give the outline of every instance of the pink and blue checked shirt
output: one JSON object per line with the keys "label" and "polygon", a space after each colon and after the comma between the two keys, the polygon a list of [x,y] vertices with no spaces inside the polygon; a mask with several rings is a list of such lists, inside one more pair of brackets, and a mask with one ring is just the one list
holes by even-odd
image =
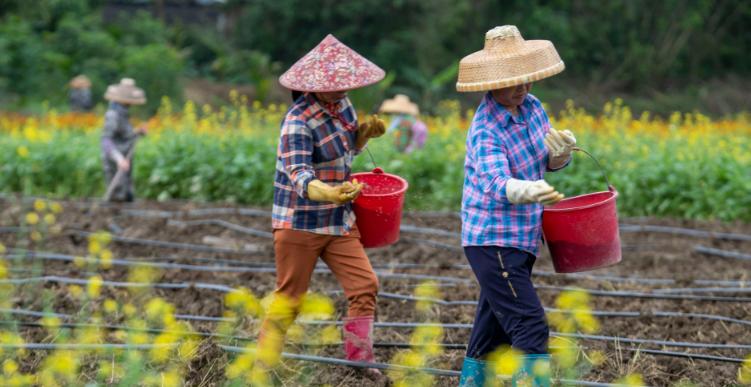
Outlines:
{"label": "pink and blue checked shirt", "polygon": [[503,106],[496,102],[489,91],[482,101],[475,114],[466,142],[465,176],[462,205],[462,246],[497,246],[517,248],[537,255],[541,233],[542,204],[511,205],[506,196],[506,181],[510,178],[525,180],[542,180],[547,169],[548,153],[543,141],[550,127],[548,118],[539,100],[530,94],[519,107],[519,115],[515,117]]}
{"label": "pink and blue checked shirt", "polygon": [[347,235],[355,223],[355,216],[351,203],[340,205],[332,203],[312,201],[308,199],[307,187],[310,181],[317,179],[328,184],[339,185],[350,178],[352,159],[361,151],[355,148],[357,121],[356,113],[348,97],[340,101],[333,107],[338,110],[335,119],[310,92],[299,97],[290,108],[282,124],[277,156],[272,215],[272,228],[277,229],[293,229],[331,235]]}

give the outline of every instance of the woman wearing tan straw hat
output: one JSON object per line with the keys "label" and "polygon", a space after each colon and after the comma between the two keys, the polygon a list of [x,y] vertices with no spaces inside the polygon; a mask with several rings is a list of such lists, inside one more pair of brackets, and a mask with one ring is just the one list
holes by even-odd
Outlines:
{"label": "woman wearing tan straw hat", "polygon": [[108,109],[105,114],[105,120],[101,143],[102,149],[102,157],[106,182],[109,187],[118,171],[122,170],[121,177],[114,187],[110,200],[130,202],[134,201],[134,194],[132,178],[132,154],[137,137],[146,133],[145,126],[134,130],[129,121],[129,106],[134,105],[140,105],[146,103],[146,97],[144,91],[136,86],[135,81],[129,78],[123,78],[119,84],[111,85],[107,88],[104,98],[110,102]]}
{"label": "woman wearing tan straw hat", "polygon": [[463,58],[460,63],[457,90],[463,92],[482,91],[486,93],[474,117],[466,142],[465,176],[462,206],[462,242],[466,256],[480,285],[480,297],[460,382],[460,386],[484,386],[486,355],[505,344],[525,353],[522,369],[513,377],[512,385],[550,386],[548,343],[549,331],[542,305],[530,278],[541,238],[541,221],[543,205],[556,203],[564,197],[543,180],[545,172],[558,170],[569,164],[576,141],[572,133],[553,129],[539,100],[529,93],[532,82],[546,78],[563,71],[564,65],[551,42],[544,40],[524,40],[516,26],[501,26],[487,32],[484,49]]}
{"label": "woman wearing tan straw hat", "polygon": [[69,95],[69,101],[71,108],[71,110],[79,112],[89,111],[93,107],[93,103],[91,93],[91,81],[84,75],[78,75],[72,79],[69,83],[70,90]]}
{"label": "woman wearing tan straw hat", "polygon": [[394,98],[385,100],[382,104],[379,110],[381,113],[392,114],[396,115],[395,116],[386,132],[393,132],[395,136],[395,145],[400,152],[409,153],[424,146],[427,135],[427,126],[419,118],[419,109],[417,105],[409,100],[408,96],[401,94],[397,94]]}
{"label": "woman wearing tan straw hat", "polygon": [[[280,77],[280,84],[299,94],[282,122],[277,156],[272,221],[277,274],[275,300],[284,299],[289,308],[270,308],[262,325],[258,345],[264,351],[281,352],[286,331],[297,315],[301,300],[307,291],[311,276],[319,257],[326,263],[341,284],[348,301],[348,310],[344,325],[344,348],[348,360],[374,362],[372,336],[378,281],[360,240],[351,201],[358,197],[363,186],[355,181],[349,182],[353,157],[359,153],[370,139],[384,135],[384,123],[373,115],[366,123],[358,123],[356,112],[347,96],[347,91],[375,83],[384,78],[384,71],[333,37],[329,35]],[[371,375],[381,375],[377,370],[370,370]],[[259,362],[261,367],[272,366]]]}

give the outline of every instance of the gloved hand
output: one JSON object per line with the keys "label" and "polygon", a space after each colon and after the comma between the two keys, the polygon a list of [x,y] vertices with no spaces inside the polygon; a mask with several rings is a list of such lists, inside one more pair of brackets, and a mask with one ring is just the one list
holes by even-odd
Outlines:
{"label": "gloved hand", "polygon": [[362,183],[358,183],[356,179],[351,182],[345,182],[341,185],[333,186],[316,179],[309,182],[308,185],[308,195],[309,199],[314,201],[331,202],[337,204],[343,204],[351,201],[357,198],[364,186]]}
{"label": "gloved hand", "polygon": [[564,166],[571,156],[571,153],[576,145],[576,139],[571,131],[567,130],[560,131],[550,127],[549,133],[544,137],[544,142],[549,152],[549,156],[548,167],[551,169],[558,169]]}
{"label": "gloved hand", "polygon": [[541,203],[545,205],[551,205],[556,203],[563,199],[564,195],[558,192],[544,180],[531,181],[515,179],[511,178],[506,181],[506,195],[509,201],[513,204],[518,204]]}
{"label": "gloved hand", "polygon": [[386,131],[385,123],[378,116],[374,114],[369,116],[367,121],[360,124],[358,128],[357,143],[357,148],[362,149],[370,138],[376,138],[382,136]]}

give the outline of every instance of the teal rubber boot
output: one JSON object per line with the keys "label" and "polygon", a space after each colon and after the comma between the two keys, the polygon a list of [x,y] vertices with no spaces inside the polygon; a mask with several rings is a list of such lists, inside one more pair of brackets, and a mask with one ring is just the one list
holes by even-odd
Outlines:
{"label": "teal rubber boot", "polygon": [[512,387],[551,387],[550,354],[532,354],[523,356],[523,362],[521,370],[516,373],[512,379]]}
{"label": "teal rubber boot", "polygon": [[485,361],[477,360],[469,357],[465,357],[463,363],[461,376],[459,384],[459,387],[483,387],[485,383],[485,374],[487,362]]}

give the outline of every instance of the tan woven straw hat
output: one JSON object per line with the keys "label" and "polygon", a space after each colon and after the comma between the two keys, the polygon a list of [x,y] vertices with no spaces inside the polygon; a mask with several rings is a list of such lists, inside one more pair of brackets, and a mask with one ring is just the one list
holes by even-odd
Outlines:
{"label": "tan woven straw hat", "polygon": [[419,116],[419,108],[416,103],[411,102],[408,96],[401,94],[397,94],[394,98],[385,100],[380,107],[379,111],[383,113],[400,114],[407,114],[415,116]]}
{"label": "tan woven straw hat", "polygon": [[137,87],[134,80],[130,78],[124,78],[117,84],[108,86],[104,98],[107,100],[124,104],[129,104],[138,105],[146,103],[146,97],[144,91],[140,88]]}
{"label": "tan woven straw hat", "polygon": [[83,75],[79,75],[75,77],[69,82],[69,87],[76,89],[81,89],[90,88],[92,84],[90,80],[87,76]]}
{"label": "tan woven straw hat", "polygon": [[562,72],[565,66],[552,43],[546,40],[524,40],[516,26],[508,25],[493,28],[486,33],[484,48],[465,57],[460,61],[458,74],[457,91],[464,92],[485,91],[509,87],[532,82],[546,78]]}

